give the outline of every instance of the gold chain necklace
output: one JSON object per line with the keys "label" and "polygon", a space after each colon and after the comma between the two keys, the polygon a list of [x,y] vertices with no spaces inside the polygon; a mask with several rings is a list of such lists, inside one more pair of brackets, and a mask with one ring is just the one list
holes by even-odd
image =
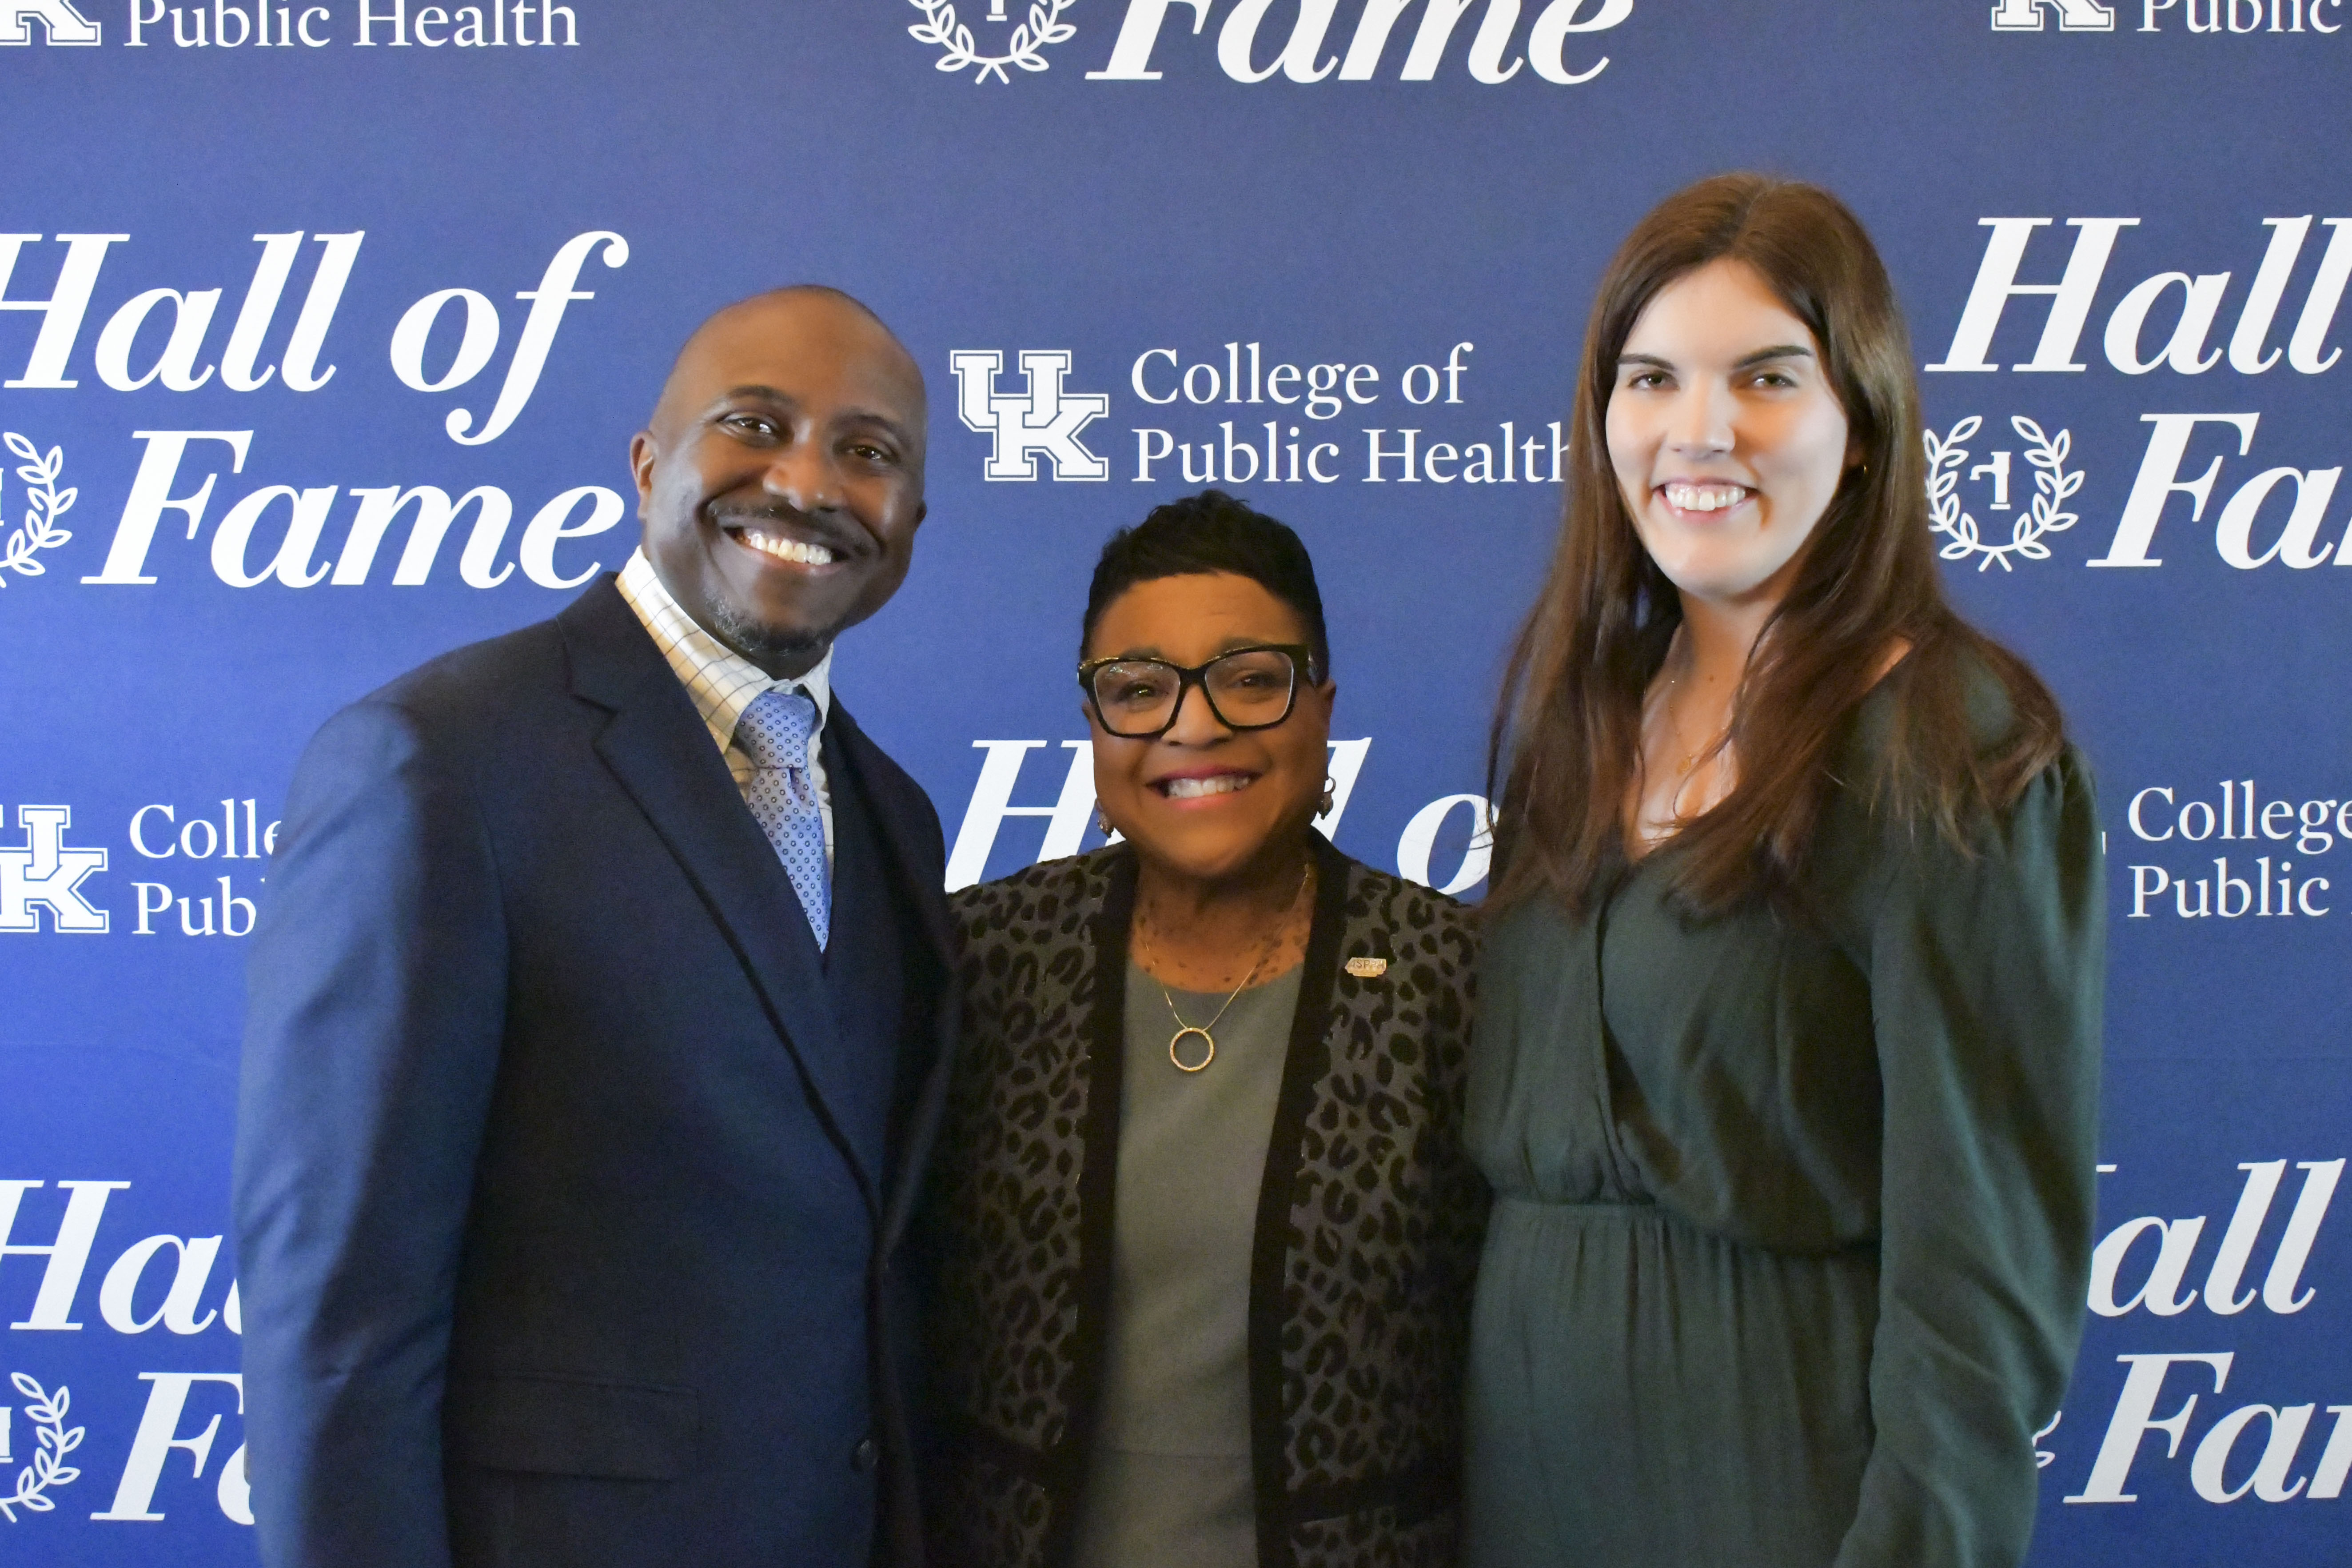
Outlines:
{"label": "gold chain necklace", "polygon": [[[1666,806],[1669,822],[1678,822],[1681,803],[1695,769],[1702,755],[1719,753],[1727,742],[1727,729],[1716,733],[1699,747],[1687,747],[1674,706],[1673,694],[1679,683],[1679,672],[1668,671],[1661,700],[1672,750],[1683,752],[1675,770],[1677,783]],[[1668,650],[1668,664],[1682,645],[1682,631],[1677,627],[1675,646]]]}
{"label": "gold chain necklace", "polygon": [[1667,688],[1663,705],[1674,749],[1682,752],[1682,759],[1676,765],[1677,777],[1685,777],[1691,773],[1703,752],[1714,750],[1720,737],[1710,740],[1702,747],[1687,747],[1673,703],[1673,693],[1679,681],[1679,675],[1668,675]]}
{"label": "gold chain necklace", "polygon": [[1682,752],[1682,759],[1676,767],[1677,776],[1686,776],[1693,771],[1702,754],[1716,750],[1723,742],[1724,735],[1720,731],[1698,747],[1688,747],[1685,742],[1682,726],[1675,710],[1673,695],[1679,684],[1681,672],[1671,668],[1675,661],[1674,655],[1684,648],[1681,628],[1677,627],[1674,645],[1668,652],[1665,691],[1662,694],[1665,718],[1674,749]]}
{"label": "gold chain necklace", "polygon": [[[1267,961],[1278,949],[1287,932],[1290,916],[1307,888],[1312,869],[1312,860],[1303,868],[1299,886],[1285,910],[1270,942],[1215,1015],[1203,1025],[1187,1024],[1174,1003],[1169,987],[1162,982],[1163,1001],[1179,1026],[1169,1042],[1169,1059],[1177,1069],[1187,1074],[1200,1073],[1214,1061],[1216,1046],[1212,1030]],[[1187,1036],[1199,1036],[1205,1047],[1205,1053],[1196,1064],[1184,1061],[1181,1047]]]}

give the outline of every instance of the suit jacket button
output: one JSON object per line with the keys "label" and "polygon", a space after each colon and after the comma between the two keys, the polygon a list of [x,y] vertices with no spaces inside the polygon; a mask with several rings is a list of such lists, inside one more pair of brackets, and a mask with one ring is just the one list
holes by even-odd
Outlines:
{"label": "suit jacket button", "polygon": [[877,1467],[879,1457],[878,1444],[870,1436],[860,1441],[853,1451],[851,1461],[853,1469],[861,1475],[872,1472]]}

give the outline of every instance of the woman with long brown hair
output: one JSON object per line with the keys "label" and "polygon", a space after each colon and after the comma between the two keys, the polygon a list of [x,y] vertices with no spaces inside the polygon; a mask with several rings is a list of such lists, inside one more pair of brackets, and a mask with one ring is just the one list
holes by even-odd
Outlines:
{"label": "woman with long brown hair", "polygon": [[2056,1411],[2077,1345],[2090,1253],[2105,931],[2100,847],[2092,783],[2049,691],[2023,662],[1962,622],[1943,598],[1926,508],[1919,411],[1906,335],[1883,265],[1853,215],[1821,189],[1741,174],[1703,181],[1662,203],[1623,243],[1593,305],[1576,394],[1565,523],[1549,578],[1516,646],[1496,733],[1499,853],[1473,1062],[1467,1139],[1497,1195],[1478,1281],[1469,1389],[1466,1560],[1481,1568],[2017,1564],[2036,1506],[2033,1437]]}

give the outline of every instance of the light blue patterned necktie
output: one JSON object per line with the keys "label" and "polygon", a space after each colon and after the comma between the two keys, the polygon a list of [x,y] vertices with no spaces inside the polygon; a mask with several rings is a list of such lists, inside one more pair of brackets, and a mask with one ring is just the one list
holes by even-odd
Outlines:
{"label": "light blue patterned necktie", "polygon": [[819,949],[825,949],[829,933],[829,880],[822,819],[814,784],[808,767],[808,747],[818,719],[814,700],[802,692],[778,687],[761,693],[741,714],[735,731],[735,742],[751,760],[756,769],[746,788],[747,802],[762,830],[779,856],[803,910]]}

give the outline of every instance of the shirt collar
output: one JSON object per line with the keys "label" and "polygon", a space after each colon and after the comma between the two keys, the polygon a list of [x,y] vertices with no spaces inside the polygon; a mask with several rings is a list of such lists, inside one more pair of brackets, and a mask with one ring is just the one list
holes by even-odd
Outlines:
{"label": "shirt collar", "polygon": [[702,628],[675,600],[641,548],[634,553],[619,575],[618,588],[688,694],[722,752],[731,744],[737,722],[751,702],[772,688],[803,691],[815,703],[820,732],[830,710],[830,670],[835,651],[829,647],[818,663],[801,677],[778,679],[771,677]]}

